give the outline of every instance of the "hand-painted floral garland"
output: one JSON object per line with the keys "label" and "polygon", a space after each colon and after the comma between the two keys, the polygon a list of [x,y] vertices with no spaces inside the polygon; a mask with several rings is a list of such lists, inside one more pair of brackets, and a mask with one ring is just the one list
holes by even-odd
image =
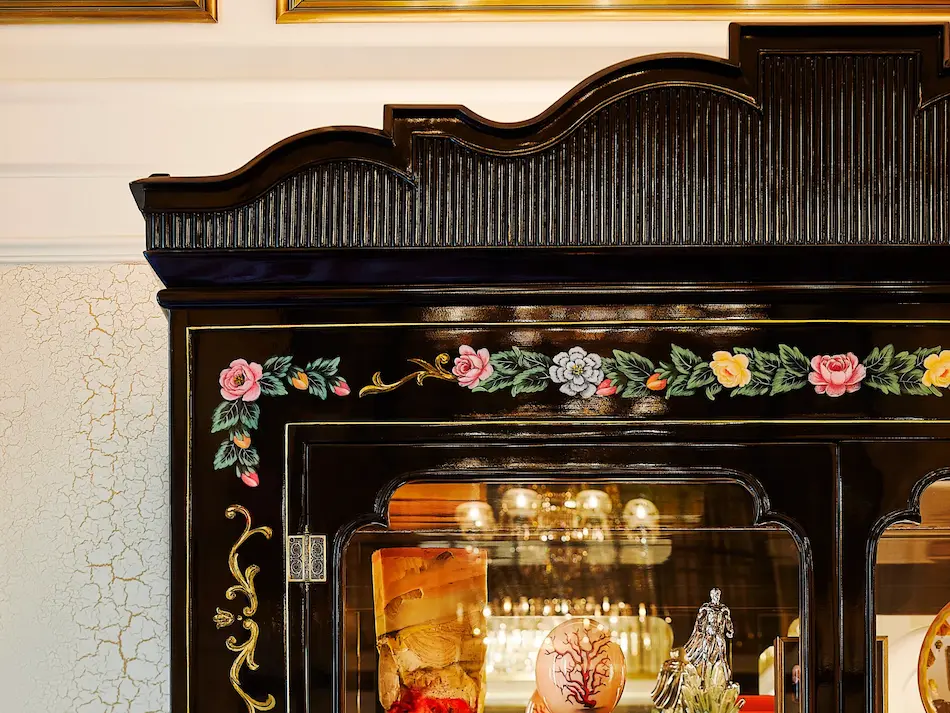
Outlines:
{"label": "hand-painted floral garland", "polygon": [[235,358],[219,375],[220,393],[224,400],[213,412],[211,432],[228,431],[228,439],[222,442],[215,455],[213,466],[216,470],[234,466],[238,477],[249,487],[259,486],[258,468],[260,460],[257,450],[251,444],[250,432],[258,427],[260,408],[256,402],[260,396],[282,396],[288,393],[284,382],[298,390],[305,391],[325,401],[330,391],[338,396],[347,396],[351,391],[346,381],[337,374],[340,358],[327,359],[319,358],[309,363],[303,368],[293,365],[293,356],[272,356],[262,364]]}
{"label": "hand-painted floral garland", "polygon": [[462,345],[450,373],[443,368],[451,357],[441,353],[432,365],[420,359],[409,360],[423,368],[390,385],[383,382],[379,371],[373,377],[373,383],[360,390],[360,396],[390,391],[415,378],[419,385],[428,377],[452,381],[477,393],[509,390],[512,396],[543,391],[552,383],[570,397],[618,396],[629,399],[662,392],[666,398],[692,396],[701,391],[710,401],[725,390],[732,396],[772,396],[813,386],[816,393],[836,397],[858,391],[863,385],[888,395],[942,395],[940,389],[950,387],[950,351],[931,346],[897,353],[892,345],[874,348],[862,362],[852,351],[844,354],[819,354],[810,359],[797,347],[780,344],[777,352],[737,347],[713,352],[709,361],[688,349],[671,344],[669,360],[656,362],[634,352],[613,350],[613,357],[603,357],[576,346],[552,356],[515,347],[490,354],[488,349]]}

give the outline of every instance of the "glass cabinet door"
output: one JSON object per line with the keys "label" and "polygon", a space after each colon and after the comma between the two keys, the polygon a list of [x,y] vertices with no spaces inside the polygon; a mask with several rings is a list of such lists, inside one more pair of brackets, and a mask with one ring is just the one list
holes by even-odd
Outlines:
{"label": "glass cabinet door", "polygon": [[362,528],[351,537],[343,553],[343,713],[574,713],[579,711],[650,713],[692,698],[723,702],[722,712],[731,713],[745,700],[745,711],[799,711],[802,691],[796,634],[801,614],[801,553],[791,534],[779,525],[755,525],[754,500],[744,486],[729,482],[657,482],[602,478],[589,482],[564,478],[543,482],[417,482],[400,487],[389,500],[389,526]]}
{"label": "glass cabinet door", "polygon": [[875,577],[875,598],[878,645],[877,690],[886,701],[888,713],[950,713],[950,479],[942,479],[923,490],[920,500],[920,525],[900,524],[888,529],[879,541]]}

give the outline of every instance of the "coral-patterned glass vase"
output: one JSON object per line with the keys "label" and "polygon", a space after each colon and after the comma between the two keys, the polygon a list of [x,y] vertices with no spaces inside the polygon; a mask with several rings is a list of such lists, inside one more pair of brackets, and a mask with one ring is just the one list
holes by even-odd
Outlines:
{"label": "coral-patterned glass vase", "polygon": [[623,653],[619,645],[612,641],[608,628],[594,618],[574,618],[555,627],[543,641],[536,664],[536,685],[548,711],[552,713],[610,713],[619,702],[625,685],[625,663]]}

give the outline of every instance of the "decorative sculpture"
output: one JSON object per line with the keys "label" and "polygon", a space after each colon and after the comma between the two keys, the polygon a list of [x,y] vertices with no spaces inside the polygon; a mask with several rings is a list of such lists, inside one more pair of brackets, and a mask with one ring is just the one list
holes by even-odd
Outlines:
{"label": "decorative sculpture", "polygon": [[673,650],[659,672],[656,685],[651,694],[654,704],[659,710],[677,713],[732,713],[741,709],[743,702],[738,700],[739,686],[731,681],[732,671],[728,660],[726,639],[734,636],[734,629],[729,608],[721,603],[721,589],[713,588],[710,592],[710,600],[700,607],[692,633],[684,646]]}
{"label": "decorative sculpture", "polygon": [[619,645],[611,640],[608,628],[594,619],[585,617],[571,619],[555,627],[545,638],[538,655],[536,667],[536,680],[537,690],[548,713],[611,713],[619,702],[624,689],[626,674],[624,655]]}

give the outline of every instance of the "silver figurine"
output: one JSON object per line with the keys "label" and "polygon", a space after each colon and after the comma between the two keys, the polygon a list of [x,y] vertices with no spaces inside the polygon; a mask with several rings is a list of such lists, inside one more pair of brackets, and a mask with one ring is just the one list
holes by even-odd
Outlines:
{"label": "silver figurine", "polygon": [[726,639],[734,637],[734,627],[729,608],[721,603],[721,589],[713,588],[710,592],[710,600],[700,607],[692,633],[684,646],[674,650],[662,666],[651,696],[656,708],[663,711],[681,712],[682,689],[687,678],[704,682],[714,674],[719,681],[731,682],[732,671],[728,659]]}

